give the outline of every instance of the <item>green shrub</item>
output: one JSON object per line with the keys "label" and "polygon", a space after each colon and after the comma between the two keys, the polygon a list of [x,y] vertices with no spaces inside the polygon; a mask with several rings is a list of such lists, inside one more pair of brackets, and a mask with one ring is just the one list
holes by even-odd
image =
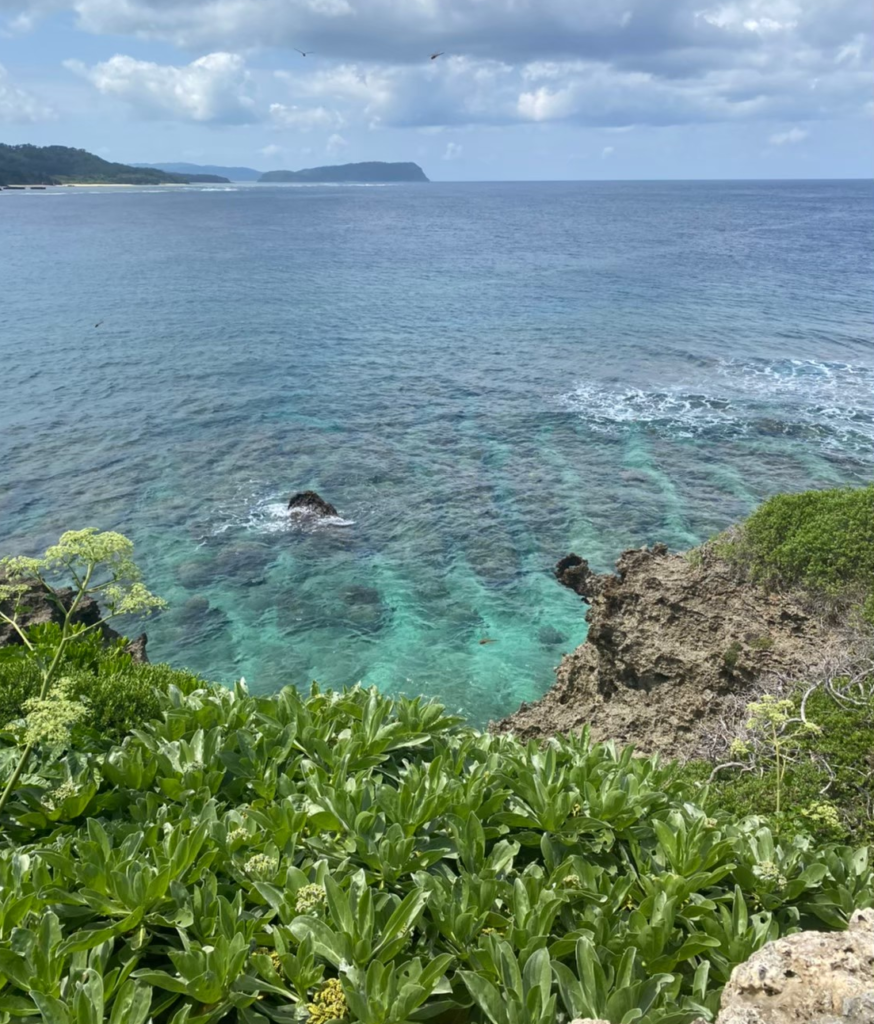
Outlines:
{"label": "green shrub", "polygon": [[750,647],[755,650],[760,651],[771,650],[774,646],[774,642],[773,638],[767,635],[764,635],[753,639],[750,643]]}
{"label": "green shrub", "polygon": [[[719,771],[709,789],[707,809],[722,812],[737,820],[753,814],[765,818],[778,836],[791,837],[805,832],[819,840],[874,844],[874,682],[868,682],[869,698],[856,705],[838,702],[823,686],[811,692],[805,703],[805,718],[816,728],[798,729],[792,724],[784,761],[752,756],[752,748],[745,744],[735,748],[735,756],[746,765]],[[708,762],[695,762],[682,769],[683,778],[701,784],[710,776],[714,766]],[[803,693],[800,689],[792,695],[788,716],[799,716]],[[781,811],[777,811],[777,791],[781,792]],[[777,777],[779,770],[783,772],[779,787]]]}
{"label": "green shrub", "polygon": [[[815,844],[802,834],[777,841],[763,821],[697,805],[694,786],[672,766],[578,736],[540,744],[478,733],[431,703],[389,699],[365,690],[252,697],[239,685],[232,693],[216,686],[173,696],[160,716],[114,746],[95,732],[83,733],[74,750],[42,741],[0,820],[0,1019],[109,1020],[126,1024],[352,1022],[363,1024],[553,1024],[560,1014],[653,1024],[688,1024],[700,1015],[711,1022],[731,969],[770,939],[806,927],[843,928],[853,910],[874,901],[874,876],[865,849]],[[0,779],[15,760],[11,737],[0,734]]]}
{"label": "green shrub", "polygon": [[714,551],[747,564],[756,580],[774,587],[802,587],[831,598],[845,598],[863,604],[870,622],[874,620],[874,484],[861,488],[843,488],[778,495],[768,500],[730,535],[714,542]]}
{"label": "green shrub", "polygon": [[725,667],[728,671],[733,671],[736,667],[739,661],[742,650],[742,644],[738,641],[733,641],[723,653],[722,659]]}
{"label": "green shrub", "polygon": [[[78,631],[64,648],[58,668],[59,676],[67,680],[67,693],[73,700],[84,701],[89,710],[88,725],[111,738],[121,738],[132,729],[157,716],[166,705],[166,696],[171,684],[186,693],[204,685],[203,680],[185,671],[175,670],[166,665],[134,664],[129,654],[123,650],[124,640],[107,647],[98,633]],[[23,717],[25,701],[37,697],[42,681],[42,674],[36,659],[22,644],[0,648],[0,729]],[[60,626],[50,624],[30,629],[29,638],[38,650],[54,651],[60,637]]]}

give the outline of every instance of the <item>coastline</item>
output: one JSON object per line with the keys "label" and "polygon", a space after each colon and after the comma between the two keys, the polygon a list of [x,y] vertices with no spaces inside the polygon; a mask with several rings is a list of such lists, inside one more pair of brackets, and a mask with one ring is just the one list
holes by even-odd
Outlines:
{"label": "coastline", "polygon": [[187,182],[144,182],[138,183],[116,182],[99,182],[77,181],[58,183],[14,183],[10,185],[0,186],[0,190],[59,189],[70,187],[80,187],[117,189],[148,187],[183,187],[191,184]]}

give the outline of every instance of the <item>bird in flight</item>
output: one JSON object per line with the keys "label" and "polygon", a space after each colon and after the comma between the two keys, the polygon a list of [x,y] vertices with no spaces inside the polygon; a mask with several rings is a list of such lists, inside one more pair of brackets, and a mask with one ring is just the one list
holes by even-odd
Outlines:
{"label": "bird in flight", "polygon": [[315,51],[303,51],[298,48],[293,48],[304,57],[305,57],[313,53]]}
{"label": "bird in flight", "polygon": [[97,328],[103,324],[105,320],[101,320],[94,324],[94,327]]}
{"label": "bird in flight", "polygon": [[434,60],[438,58],[439,56],[443,55],[444,51],[439,51],[441,52],[435,52],[430,55],[430,60]]}

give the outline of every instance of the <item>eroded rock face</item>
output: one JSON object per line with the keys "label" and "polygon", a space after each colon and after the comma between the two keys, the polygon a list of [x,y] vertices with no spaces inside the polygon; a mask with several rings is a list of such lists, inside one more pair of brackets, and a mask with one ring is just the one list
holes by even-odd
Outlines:
{"label": "eroded rock face", "polygon": [[[50,598],[47,590],[35,580],[20,600],[20,605],[28,610],[19,614],[18,621],[25,630],[40,625],[46,625],[53,622],[60,625],[63,620],[63,610]],[[99,622],[102,616],[98,603],[89,597],[82,599],[73,616],[73,622],[91,626]],[[147,637],[145,633],[127,644],[126,649],[135,663],[147,663],[146,647]],[[0,647],[20,643],[20,638],[15,629],[4,621],[0,620]],[[57,594],[63,608],[69,610],[74,594],[70,588],[60,588]],[[105,641],[112,642],[122,638],[120,634],[104,623],[100,628]],[[9,615],[13,613],[11,601],[0,602],[0,610]],[[0,583],[7,579],[0,573]]]}
{"label": "eroded rock face", "polygon": [[847,932],[799,932],[768,944],[735,969],[723,993],[717,1024],[872,1024],[874,1020],[874,910],[855,911]]}
{"label": "eroded rock face", "polygon": [[323,517],[335,517],[339,516],[337,509],[314,491],[307,491],[294,494],[289,500],[288,505],[289,512],[303,513]]}
{"label": "eroded rock face", "polygon": [[585,560],[571,555],[556,567],[557,578],[589,602],[587,640],[558,665],[556,684],[539,702],[526,706],[493,727],[499,731],[512,731],[524,738],[547,736],[591,726],[594,739],[632,743],[643,752],[659,752],[674,758],[707,752],[720,721],[744,706],[737,698],[751,692],[766,676],[789,677],[808,672],[825,653],[825,634],[800,601],[789,596],[769,594],[741,578],[733,566],[710,555],[696,562],[681,554],[670,554],[665,545],[625,551],[617,562],[617,574],[594,575]]}

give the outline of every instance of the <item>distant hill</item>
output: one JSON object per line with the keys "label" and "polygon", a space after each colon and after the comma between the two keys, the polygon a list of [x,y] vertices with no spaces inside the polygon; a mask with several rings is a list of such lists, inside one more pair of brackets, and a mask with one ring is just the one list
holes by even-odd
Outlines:
{"label": "distant hill", "polygon": [[211,175],[218,176],[231,181],[257,181],[261,176],[262,172],[253,168],[243,167],[233,167],[214,165],[202,165],[180,162],[169,162],[165,163],[136,163],[135,167],[153,168],[172,173],[180,174],[192,180],[192,175]]}
{"label": "distant hill", "polygon": [[417,164],[410,162],[362,162],[342,165],[326,166],[296,171],[281,170],[266,172],[257,180],[264,183],[275,182],[321,182],[325,183],[340,182],[368,183],[405,182],[425,182],[429,180]]}
{"label": "distant hill", "polygon": [[0,143],[0,184],[63,184],[67,182],[78,182],[96,184],[185,184],[189,179],[181,175],[169,174],[159,169],[141,168],[106,161],[82,149],[60,146],[6,145]]}
{"label": "distant hill", "polygon": [[194,174],[186,174],[185,176],[190,183],[217,183],[230,184],[230,179],[216,174],[203,173],[203,174],[196,173]]}

